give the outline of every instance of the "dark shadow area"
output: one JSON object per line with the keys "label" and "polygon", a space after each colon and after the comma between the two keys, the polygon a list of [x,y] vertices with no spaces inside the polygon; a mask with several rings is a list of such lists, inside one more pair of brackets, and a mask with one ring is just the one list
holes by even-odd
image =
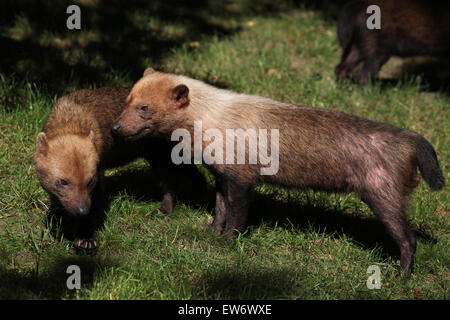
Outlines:
{"label": "dark shadow area", "polygon": [[[111,200],[120,194],[125,194],[132,197],[137,200],[147,202],[161,202],[163,196],[159,182],[149,166],[148,168],[128,169],[121,170],[113,175],[105,176],[104,181],[102,195],[91,210],[90,223],[94,231],[98,231],[102,229],[106,221],[106,213],[110,208]],[[175,205],[185,204],[195,209],[201,208],[212,211],[214,207],[214,190],[206,188],[206,181],[200,180],[195,181],[181,181],[175,190],[177,197]],[[46,216],[44,223],[50,230],[53,237],[58,238],[63,237],[70,241],[80,236],[79,230],[84,220],[71,216],[64,212],[57,200],[52,200],[49,212]],[[81,248],[80,253],[87,252]],[[198,186],[199,183],[205,186]]]}
{"label": "dark shadow area", "polygon": [[299,299],[305,298],[308,294],[300,288],[299,282],[307,277],[307,275],[287,270],[264,270],[258,269],[252,270],[252,268],[244,267],[242,271],[232,271],[228,269],[210,271],[203,275],[195,287],[202,288],[198,294],[217,299],[229,300],[240,299],[260,300],[261,299],[288,299],[292,297]]}
{"label": "dark shadow area", "polygon": [[[40,87],[47,87],[51,93],[61,95],[78,88],[111,85],[130,85],[140,77],[144,69],[149,66],[159,68],[163,58],[171,54],[173,50],[210,36],[227,37],[240,31],[240,25],[228,22],[233,19],[243,21],[253,16],[270,16],[289,12],[296,8],[304,7],[321,13],[325,23],[335,24],[340,10],[349,0],[304,0],[300,1],[286,0],[265,0],[261,1],[239,0],[219,1],[197,0],[186,2],[174,0],[155,1],[137,0],[122,1],[118,0],[86,0],[74,2],[81,7],[81,30],[67,30],[66,21],[69,16],[66,12],[68,6],[74,4],[70,1],[46,0],[35,1],[19,0],[5,0],[0,3],[0,72],[4,76],[35,83]],[[424,75],[424,90],[448,90],[449,78],[442,80],[431,71],[430,76],[422,70],[412,71],[412,75]],[[225,87],[217,82],[218,87]],[[188,46],[188,50],[196,50]]]}
{"label": "dark shadow area", "polygon": [[[356,215],[351,215],[342,211],[311,205],[303,205],[294,200],[290,201],[280,201],[269,195],[255,193],[249,213],[248,226],[256,226],[263,222],[273,225],[282,225],[289,229],[291,226],[306,233],[311,227],[327,234],[338,237],[345,235],[363,248],[370,249],[380,247],[384,257],[392,257],[399,258],[399,251],[395,243],[387,233],[385,227],[375,216],[369,217],[363,217]],[[105,177],[106,211],[114,196],[124,193],[136,199],[146,202],[161,202],[162,194],[158,181],[153,175],[152,170],[149,168],[122,170],[113,175]],[[208,210],[214,216],[215,198],[214,181],[208,181],[209,186],[205,192],[198,193],[196,186],[185,181],[180,183],[180,189],[176,191],[179,196],[177,204],[183,203],[194,208]],[[414,230],[417,237],[427,242],[436,243],[436,239],[431,235],[420,230]]]}
{"label": "dark shadow area", "polygon": [[[307,232],[312,227],[316,230],[337,238],[344,235],[363,248],[370,249],[381,247],[383,257],[392,257],[399,258],[399,249],[387,233],[382,223],[374,216],[369,218],[351,215],[341,211],[309,205],[303,205],[292,201],[279,201],[268,196],[257,193],[250,209],[249,220],[249,226],[257,225],[264,221],[272,225],[280,225],[289,228],[292,226],[299,230]],[[437,241],[433,236],[418,230],[414,230],[417,236],[425,241],[433,243]]]}
{"label": "dark shadow area", "polygon": [[80,283],[83,288],[87,288],[92,285],[96,274],[103,270],[118,265],[114,261],[108,260],[102,258],[89,256],[75,256],[71,257],[60,257],[54,258],[50,261],[41,262],[40,268],[42,272],[32,273],[27,275],[23,275],[14,270],[5,270],[0,268],[0,299],[59,299],[67,294],[74,295],[77,291],[67,289],[67,280],[73,273],[66,273],[68,266],[73,265],[80,267],[81,272]]}
{"label": "dark shadow area", "polygon": [[289,10],[297,5],[297,1],[278,1],[266,0],[255,3],[250,1],[227,1],[223,2],[202,0],[186,1],[167,0],[161,1],[132,0],[128,1],[110,0],[112,1],[94,0],[74,1],[81,9],[81,30],[67,30],[66,21],[70,14],[66,13],[67,7],[75,3],[68,1],[50,0],[46,1],[6,0],[0,3],[0,72],[6,76],[37,83],[58,94],[66,93],[68,83],[73,87],[99,86],[115,84],[115,75],[124,76],[131,83],[140,77],[145,67],[151,65],[157,68],[162,58],[170,54],[172,50],[190,42],[214,35],[220,37],[231,35],[239,31],[240,27],[228,23],[229,18],[241,19],[255,15],[270,15]]}
{"label": "dark shadow area", "polygon": [[[136,199],[147,202],[160,202],[162,198],[161,188],[150,167],[147,169],[139,169],[123,170],[111,176],[105,177],[105,191],[107,195],[108,201],[119,194],[124,193]],[[208,189],[205,191],[203,187],[197,186],[191,181],[180,181],[176,191],[177,197],[177,204],[183,203],[196,208],[207,208],[211,209],[215,206],[211,199],[214,199],[214,190]]]}
{"label": "dark shadow area", "polygon": [[105,192],[109,201],[119,194],[124,193],[134,198],[147,202],[161,201],[162,197],[162,193],[158,181],[154,179],[154,176],[150,168],[138,169],[122,170],[114,174],[105,177]]}
{"label": "dark shadow area", "polygon": [[401,81],[418,81],[420,86],[420,91],[433,92],[441,92],[450,96],[450,60],[441,58],[429,57],[416,57],[418,58],[407,59],[402,66],[402,71],[400,75],[397,79],[386,79],[380,80],[383,86],[395,86]]}
{"label": "dark shadow area", "polygon": [[[117,0],[90,0],[76,1],[40,0],[36,1],[18,0],[5,0],[0,3],[0,72],[6,76],[37,83],[60,95],[72,89],[90,86],[117,85],[115,75],[125,77],[130,84],[140,77],[144,69],[150,65],[157,68],[163,58],[171,53],[174,49],[209,36],[226,37],[240,31],[241,26],[228,22],[232,19],[240,21],[253,16],[270,16],[291,11],[302,6],[321,12],[327,21],[334,21],[341,6],[347,0],[335,1],[321,1],[265,0],[256,2],[248,0],[211,1],[205,0],[184,1],[170,0],[158,1],[136,0],[123,1]],[[81,30],[68,30],[65,23],[70,15],[66,12],[67,6],[77,4],[81,10]]]}
{"label": "dark shadow area", "polygon": [[[256,226],[264,222],[273,225],[281,225],[287,228],[293,227],[301,231],[308,232],[310,227],[335,237],[346,236],[362,247],[368,249],[381,248],[383,256],[399,258],[399,251],[395,243],[387,233],[385,227],[375,216],[369,217],[363,217],[346,213],[342,211],[310,205],[304,205],[294,201],[280,201],[269,195],[255,193],[249,212],[248,226]],[[160,202],[162,195],[157,180],[152,177],[151,169],[141,169],[139,170],[125,170],[107,178],[107,182],[105,184],[110,201],[116,195],[123,193],[146,202]],[[199,194],[190,192],[196,187],[189,187],[179,191],[180,197],[178,203],[184,203],[195,208],[204,208],[214,215],[215,197],[215,190],[213,181],[209,181],[210,186],[206,193]],[[433,236],[421,230],[414,230],[418,238],[430,243],[438,242]]]}
{"label": "dark shadow area", "polygon": [[438,92],[442,93],[446,95],[450,95],[450,78],[446,79],[442,79],[432,76],[426,76],[425,78],[423,74],[413,75],[415,74],[404,74],[401,78],[393,79],[376,79],[380,84],[381,88],[384,89],[395,87],[402,83],[414,81],[418,81],[415,79],[419,79],[419,90],[423,92],[437,93]]}
{"label": "dark shadow area", "polygon": [[[374,78],[371,83],[379,83],[382,89],[386,89],[409,83],[418,83],[420,91],[429,92],[439,92],[450,96],[450,59],[439,58],[428,56],[421,56],[419,57],[411,57],[404,60],[399,69],[394,72],[394,74],[388,76]],[[346,82],[353,85],[358,85],[356,82],[355,76],[360,68],[360,65],[352,71],[352,77],[345,79],[342,83]]]}
{"label": "dark shadow area", "polygon": [[309,9],[320,12],[324,20],[328,23],[336,23],[338,18],[339,13],[342,8],[345,4],[355,0],[300,0],[299,4],[304,6]]}
{"label": "dark shadow area", "polygon": [[[66,212],[56,198],[57,197],[50,196],[50,206],[49,211],[45,217],[44,223],[54,238],[59,239],[63,237],[68,240],[73,242],[76,238],[89,239],[95,239],[94,233],[103,227],[106,219],[106,212],[109,207],[109,203],[108,198],[104,191],[98,189],[99,196],[95,196],[89,215],[85,217],[79,217],[73,216]],[[79,252],[84,253],[84,252],[81,248]]]}

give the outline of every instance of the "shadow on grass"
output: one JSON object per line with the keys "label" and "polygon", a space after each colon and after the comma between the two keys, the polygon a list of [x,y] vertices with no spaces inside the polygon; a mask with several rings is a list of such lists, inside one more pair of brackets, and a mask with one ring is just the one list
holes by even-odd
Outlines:
{"label": "shadow on grass", "polygon": [[242,19],[256,15],[273,15],[296,7],[295,1],[279,1],[267,0],[255,3],[247,0],[240,0],[223,2],[217,1],[197,0],[186,2],[174,0],[154,1],[135,0],[125,1],[115,0],[109,1],[93,0],[75,1],[81,7],[81,30],[68,30],[66,26],[67,15],[66,8],[74,2],[54,0],[47,1],[5,0],[0,3],[0,71],[7,77],[11,76],[44,85],[57,94],[62,94],[68,91],[67,85],[78,87],[94,85],[98,86],[116,84],[111,70],[130,81],[138,80],[146,66],[151,65],[157,67],[165,56],[171,54],[174,49],[209,36],[225,37],[240,31],[240,27],[227,22],[231,18]]}
{"label": "shadow on grass", "polygon": [[[122,170],[110,176],[105,177],[105,191],[109,203],[118,194],[124,193],[138,200],[149,202],[161,202],[163,196],[159,181],[154,175],[150,166],[143,168]],[[182,176],[176,187],[175,192],[177,196],[176,205],[182,203],[190,206],[196,209],[201,208],[212,209],[215,203],[210,199],[214,199],[214,191],[207,187],[208,180],[200,172],[200,176],[192,176],[196,181],[182,180]],[[194,174],[193,171],[188,174]]]}
{"label": "shadow on grass", "polygon": [[[232,31],[208,21],[199,8],[207,5],[207,1],[198,0],[187,3],[169,0],[148,2],[149,1],[83,1],[88,5],[80,5],[82,14],[82,31],[71,31],[66,28],[66,8],[73,3],[69,1],[3,1],[1,7],[1,25],[10,27],[10,31],[0,37],[0,45],[3,49],[0,54],[1,66],[0,71],[5,74],[14,74],[20,78],[27,76],[29,80],[43,83],[60,93],[62,83],[74,82],[79,85],[84,84],[103,83],[108,80],[107,74],[111,68],[122,74],[127,74],[132,79],[136,79],[141,75],[144,68],[144,59],[148,58],[148,62],[155,64],[173,48],[179,47],[186,42],[204,35],[220,34],[225,35]],[[161,29],[170,24],[181,24],[185,30],[181,35],[165,35]],[[153,17],[157,20],[154,26],[147,26]]]}
{"label": "shadow on grass", "polygon": [[[124,169],[119,171],[113,175],[105,176],[103,185],[104,189],[99,201],[97,201],[95,206],[91,209],[95,214],[91,219],[93,229],[97,231],[102,229],[106,221],[106,213],[110,208],[111,200],[120,194],[125,194],[133,198],[138,201],[151,202],[161,202],[163,196],[159,182],[159,179],[155,177],[149,165],[147,168],[140,168]],[[214,206],[213,200],[214,196],[213,191],[207,188],[203,175],[200,174],[195,176],[195,181],[180,181],[175,190],[177,197],[175,205],[185,204],[195,209],[201,208],[211,210]],[[53,237],[58,238],[62,236],[68,240],[73,241],[78,233],[77,229],[81,223],[80,219],[75,217],[71,217],[62,210],[57,200],[52,200],[49,212],[45,218],[45,224],[51,231]],[[188,173],[194,175],[194,171]]]}
{"label": "shadow on grass", "polygon": [[[372,80],[372,84],[379,84],[382,90],[405,84],[418,84],[419,91],[437,93],[439,92],[448,96],[450,95],[450,60],[446,59],[430,57],[420,57],[423,59],[409,59],[402,65],[401,72],[388,78],[377,78]],[[353,76],[341,82],[341,84],[358,85],[354,77],[359,69],[359,67],[352,72]]]}
{"label": "shadow on grass", "polygon": [[446,59],[430,57],[425,57],[421,59],[410,59],[404,63],[400,77],[396,79],[384,79],[376,80],[381,82],[382,87],[388,87],[395,86],[402,82],[413,81],[417,81],[419,84],[420,91],[431,92],[441,92],[447,95],[450,95],[450,59]]}
{"label": "shadow on grass", "polygon": [[[282,225],[288,228],[292,226],[299,230],[309,232],[311,227],[321,232],[337,237],[345,235],[363,248],[370,249],[381,247],[383,256],[399,258],[399,251],[395,243],[387,233],[385,227],[375,216],[365,217],[354,215],[341,211],[320,206],[304,205],[294,200],[285,201],[275,200],[274,196],[256,193],[250,208],[248,226],[256,226],[263,222],[275,225]],[[111,197],[123,192],[137,199],[152,202],[161,200],[161,192],[157,183],[152,177],[151,169],[141,169],[139,170],[126,170],[108,178],[108,192]],[[214,206],[215,192],[212,186],[206,194],[197,194],[196,198],[192,199],[192,193],[184,193],[180,201],[185,203],[195,208],[203,208],[214,214]],[[414,230],[418,238],[430,243],[436,243],[436,239],[431,235],[419,230]],[[188,192],[193,188],[195,194],[195,186],[186,188]],[[213,181],[209,181],[209,185],[213,185]],[[333,205],[331,198],[329,205]]]}
{"label": "shadow on grass", "polygon": [[[0,2],[0,71],[5,77],[32,82],[49,89],[52,94],[60,95],[81,87],[113,85],[130,85],[141,76],[144,69],[150,65],[159,69],[164,58],[171,54],[173,50],[185,46],[189,50],[196,50],[188,44],[213,36],[226,37],[235,34],[241,30],[240,25],[228,22],[233,19],[240,21],[255,16],[271,16],[303,6],[308,9],[320,12],[325,23],[334,24],[341,8],[348,0],[333,1],[329,0],[305,0],[301,1],[283,0],[265,0],[256,2],[248,0],[232,0],[227,2],[200,0],[185,2],[174,0],[164,0],[150,1],[139,0],[119,1],[86,0],[75,2],[80,6],[82,26],[80,32],[66,29],[66,8],[74,2],[66,0],[62,1],[54,0],[46,1],[6,0]],[[447,88],[448,82],[442,83],[432,76],[424,87],[434,90],[443,86]]]}
{"label": "shadow on grass", "polygon": [[[321,232],[337,237],[345,235],[363,248],[370,249],[381,247],[383,256],[399,258],[399,251],[395,243],[387,233],[385,227],[375,216],[365,217],[354,215],[327,207],[301,204],[294,199],[286,201],[277,200],[271,195],[256,193],[250,208],[248,226],[254,226],[263,223],[282,225],[288,228],[292,226],[299,230],[308,232],[311,227]],[[161,202],[162,195],[158,180],[152,175],[152,171],[149,167],[122,170],[113,175],[105,177],[105,210],[109,210],[109,204],[116,195],[125,193],[137,200],[147,202]],[[187,181],[180,182],[181,188],[176,192],[179,196],[177,204],[183,203],[195,209],[201,208],[214,214],[215,198],[215,191],[214,187],[207,188],[207,192],[197,192],[199,188]],[[419,230],[414,230],[418,238],[434,244],[437,240],[433,236]],[[102,227],[104,220],[97,224],[98,228]],[[214,185],[212,181],[207,181],[210,186]],[[331,198],[329,205],[333,205]]]}
{"label": "shadow on grass", "polygon": [[240,24],[229,23],[232,20],[243,21],[254,16],[271,16],[281,13],[287,13],[300,6],[322,12],[323,18],[330,23],[334,23],[339,9],[346,0],[335,1],[325,0],[318,1],[268,0],[257,1],[245,0],[216,1],[200,0],[187,1],[169,0],[159,0],[153,1],[139,0],[119,1],[86,0],[74,2],[81,8],[81,30],[67,30],[66,21],[69,16],[66,12],[67,7],[75,3],[68,0],[31,1],[23,0],[6,0],[0,2],[0,72],[6,76],[29,81],[48,88],[53,93],[60,95],[77,88],[91,86],[117,85],[117,75],[129,85],[141,76],[144,69],[150,65],[158,68],[164,58],[172,53],[174,49],[187,46],[187,50],[196,50],[188,45],[209,36],[226,37],[241,31]]}
{"label": "shadow on grass", "polygon": [[[311,230],[311,227],[316,230],[335,237],[339,237],[344,235],[363,248],[367,249],[382,248],[381,254],[385,257],[394,257],[399,260],[399,249],[389,235],[388,235],[384,226],[375,216],[369,218],[367,217],[354,216],[339,210],[310,205],[303,205],[293,201],[278,201],[267,195],[257,194],[256,195],[249,213],[249,225],[257,225],[263,222],[273,225],[277,224],[282,226],[289,227],[293,226],[295,229],[307,232]],[[422,239],[427,242],[436,243],[437,240],[430,235],[418,230],[414,230],[417,237]],[[329,205],[334,205],[331,201]]]}
{"label": "shadow on grass", "polygon": [[63,297],[75,295],[76,290],[69,290],[66,283],[68,278],[72,273],[67,274],[67,267],[71,265],[76,265],[80,267],[81,273],[80,281],[83,288],[87,288],[92,285],[97,274],[103,270],[118,265],[114,261],[108,260],[93,256],[74,256],[72,257],[62,257],[54,258],[49,261],[42,262],[39,271],[30,271],[26,274],[19,273],[17,270],[6,270],[0,267],[0,299],[59,299]]}
{"label": "shadow on grass", "polygon": [[226,300],[233,299],[249,299],[253,300],[260,299],[303,299],[307,297],[307,292],[301,288],[302,279],[306,279],[307,275],[289,270],[268,270],[264,268],[258,268],[244,267],[243,270],[236,271],[236,270],[225,269],[210,271],[204,274],[201,279],[196,285],[197,288],[204,288],[199,291],[200,296],[204,295],[216,299],[222,299]]}

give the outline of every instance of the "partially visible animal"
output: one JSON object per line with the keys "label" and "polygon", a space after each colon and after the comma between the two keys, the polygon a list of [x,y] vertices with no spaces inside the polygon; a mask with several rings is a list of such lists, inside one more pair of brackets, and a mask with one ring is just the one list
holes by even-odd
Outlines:
{"label": "partially visible animal", "polygon": [[[391,56],[405,57],[422,55],[445,56],[450,55],[450,3],[442,1],[406,0],[360,0],[347,3],[340,12],[338,19],[338,39],[343,49],[342,59],[334,71],[338,81],[350,76],[352,70],[362,62],[362,66],[356,76],[356,81],[363,85],[374,79],[378,72]],[[377,5],[380,9],[381,29],[369,29],[366,24],[370,14],[366,12],[369,5]]]}

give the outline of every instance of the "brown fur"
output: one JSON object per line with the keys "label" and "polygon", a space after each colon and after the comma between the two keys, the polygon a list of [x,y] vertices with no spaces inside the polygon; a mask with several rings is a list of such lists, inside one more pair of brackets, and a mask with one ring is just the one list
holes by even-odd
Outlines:
{"label": "brown fur", "polygon": [[[169,139],[173,130],[183,127],[193,134],[193,120],[203,120],[203,130],[214,128],[221,130],[237,128],[279,129],[279,171],[274,175],[260,175],[261,164],[213,164],[209,165],[217,180],[216,213],[214,224],[217,233],[232,236],[236,230],[242,231],[246,221],[248,205],[248,194],[252,186],[263,183],[269,183],[292,188],[310,188],[329,191],[355,192],[368,204],[376,215],[381,219],[401,250],[401,268],[407,272],[412,266],[416,243],[414,234],[408,226],[404,212],[409,195],[419,182],[417,171],[418,165],[424,178],[433,189],[442,188],[444,181],[434,150],[427,140],[416,133],[335,111],[288,104],[257,96],[238,94],[216,88],[190,78],[157,72],[148,73],[137,82],[129,95],[126,108],[116,123],[119,133],[134,140],[147,136],[162,135]],[[182,94],[173,94],[175,89],[185,86]],[[150,106],[143,112],[141,106]],[[203,142],[204,149],[207,142]]]}
{"label": "brown fur", "polygon": [[[393,55],[404,57],[420,55],[435,55],[442,56],[450,54],[450,5],[444,2],[417,0],[360,0],[348,3],[341,11],[338,21],[338,37],[343,49],[343,53],[340,64],[336,68],[335,72],[338,80],[345,78],[361,61],[363,65],[356,78],[359,83],[365,84],[375,76],[385,62]],[[366,20],[371,16],[365,12],[369,5],[379,5],[381,13],[381,29],[368,30],[366,26]]]}
{"label": "brown fur", "polygon": [[113,122],[121,113],[125,105],[125,100],[131,89],[123,88],[101,88],[94,90],[80,90],[58,99],[53,107],[42,132],[38,134],[35,162],[39,180],[44,189],[51,194],[52,202],[62,206],[65,212],[78,217],[80,226],[76,236],[75,244],[86,247],[96,247],[95,235],[93,231],[93,220],[101,208],[102,189],[101,184],[104,169],[122,165],[139,157],[143,157],[147,159],[155,170],[155,175],[162,180],[162,186],[164,195],[161,210],[169,214],[173,210],[175,196],[173,191],[176,181],[179,177],[173,175],[190,174],[193,168],[177,168],[169,161],[170,149],[166,143],[162,143],[154,139],[132,144],[125,144],[122,140],[113,137],[110,130]]}

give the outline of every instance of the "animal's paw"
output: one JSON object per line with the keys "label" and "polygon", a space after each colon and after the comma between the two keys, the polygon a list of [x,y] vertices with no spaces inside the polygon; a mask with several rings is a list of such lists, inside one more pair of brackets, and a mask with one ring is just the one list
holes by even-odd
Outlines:
{"label": "animal's paw", "polygon": [[209,226],[213,231],[215,236],[220,236],[224,235],[224,229],[222,225],[218,224],[213,222],[214,223],[210,223]]}
{"label": "animal's paw", "polygon": [[166,203],[163,202],[159,208],[157,210],[158,213],[167,215],[173,212],[173,205],[171,202],[170,204]]}
{"label": "animal's paw", "polygon": [[93,237],[89,238],[76,238],[74,241],[75,246],[85,249],[93,249],[97,248],[98,244],[96,239]]}
{"label": "animal's paw", "polygon": [[158,213],[168,214],[172,213],[173,209],[173,208],[175,205],[175,195],[169,192],[166,192],[163,197],[163,200],[161,201],[161,205],[158,210]]}

